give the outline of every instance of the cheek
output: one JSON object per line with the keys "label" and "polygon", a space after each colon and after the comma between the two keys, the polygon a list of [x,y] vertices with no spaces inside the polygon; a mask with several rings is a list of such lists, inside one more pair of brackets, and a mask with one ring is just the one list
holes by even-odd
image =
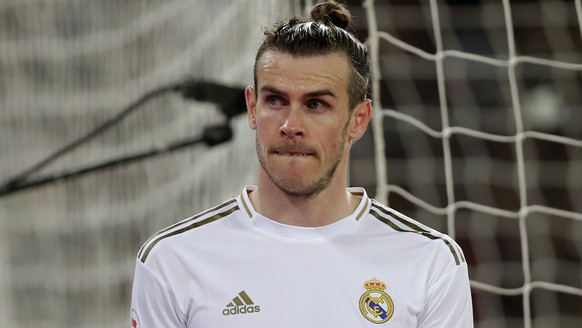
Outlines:
{"label": "cheek", "polygon": [[342,117],[337,119],[338,123],[334,124],[334,126],[329,128],[327,132],[330,138],[330,139],[335,140],[336,143],[344,139],[349,132],[350,126],[350,122],[344,117]]}
{"label": "cheek", "polygon": [[328,153],[335,153],[339,151],[344,145],[345,138],[344,133],[343,127],[339,128],[324,130],[320,130],[315,138],[324,152]]}
{"label": "cheek", "polygon": [[269,138],[275,138],[278,134],[282,125],[283,125],[281,118],[276,115],[271,113],[272,114],[267,114],[257,115],[255,118],[255,126],[254,130],[256,131],[257,135],[261,137],[265,142]]}
{"label": "cheek", "polygon": [[265,127],[264,125],[258,124],[257,123],[257,127],[255,130],[256,143],[259,148],[262,149],[266,148],[268,143],[274,140],[274,136],[270,131],[270,129]]}
{"label": "cheek", "polygon": [[254,118],[255,122],[255,124],[257,127],[263,127],[263,129],[274,125],[277,119],[275,114],[270,111],[266,110],[262,110],[258,112],[257,112]]}

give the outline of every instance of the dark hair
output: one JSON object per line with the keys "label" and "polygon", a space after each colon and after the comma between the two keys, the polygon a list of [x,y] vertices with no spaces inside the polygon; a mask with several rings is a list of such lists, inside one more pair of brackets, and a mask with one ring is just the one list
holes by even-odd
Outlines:
{"label": "dark hair", "polygon": [[370,62],[368,50],[355,36],[346,30],[349,26],[351,21],[351,15],[346,7],[334,1],[328,1],[312,7],[310,19],[296,17],[277,23],[272,26],[264,28],[265,39],[257,51],[254,67],[254,78],[255,88],[257,84],[257,63],[263,53],[268,50],[274,50],[284,52],[294,56],[306,57],[322,55],[339,52],[345,54],[351,65],[352,70],[348,87],[348,92],[350,100],[350,112],[361,101],[366,99],[370,77]]}

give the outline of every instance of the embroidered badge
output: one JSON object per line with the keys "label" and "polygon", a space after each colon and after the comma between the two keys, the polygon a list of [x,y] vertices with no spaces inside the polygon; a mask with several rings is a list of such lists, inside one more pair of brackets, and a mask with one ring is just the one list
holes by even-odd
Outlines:
{"label": "embroidered badge", "polygon": [[390,296],[383,291],[386,289],[386,284],[374,278],[373,279],[366,281],[363,286],[367,291],[360,297],[359,305],[361,313],[370,321],[374,323],[379,324],[386,322],[391,318],[394,312],[394,305]]}

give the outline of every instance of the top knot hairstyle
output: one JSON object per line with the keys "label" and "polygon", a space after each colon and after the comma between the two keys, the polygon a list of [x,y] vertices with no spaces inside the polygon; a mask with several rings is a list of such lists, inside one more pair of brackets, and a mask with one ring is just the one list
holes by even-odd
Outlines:
{"label": "top knot hairstyle", "polygon": [[344,30],[348,28],[351,21],[351,13],[344,7],[334,2],[325,2],[317,5],[313,7],[311,13],[311,17],[314,22],[320,22],[326,24],[332,24]]}
{"label": "top knot hairstyle", "polygon": [[345,6],[334,1],[327,1],[312,7],[310,18],[293,17],[288,20],[277,23],[264,29],[265,39],[259,48],[255,57],[254,76],[255,89],[257,85],[257,62],[265,51],[270,50],[280,51],[298,57],[307,57],[323,55],[334,53],[343,53],[349,61],[352,70],[349,83],[350,111],[360,102],[366,98],[370,76],[370,60],[368,50],[358,39],[347,30],[351,22],[351,14]]}

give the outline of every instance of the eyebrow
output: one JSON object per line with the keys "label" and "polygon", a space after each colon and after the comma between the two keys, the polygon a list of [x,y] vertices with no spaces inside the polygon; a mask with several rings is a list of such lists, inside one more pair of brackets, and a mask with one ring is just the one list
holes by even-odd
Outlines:
{"label": "eyebrow", "polygon": [[[306,94],[306,97],[310,98],[311,97],[330,96],[334,98],[335,99],[337,99],[337,95],[335,93],[328,89],[324,89],[320,90],[317,90],[310,92]],[[260,91],[263,92],[269,92],[275,94],[286,96],[288,94],[287,93],[274,87],[269,85],[264,85],[266,86],[261,87]]]}
{"label": "eyebrow", "polygon": [[330,96],[334,98],[335,99],[337,99],[337,97],[335,93],[330,90],[326,89],[322,89],[324,90],[319,90],[311,92],[306,95],[309,97],[315,97],[326,96]]}
{"label": "eyebrow", "polygon": [[268,92],[281,95],[286,95],[286,93],[274,87],[269,85],[264,85],[266,86],[261,87],[260,91],[263,92]]}

